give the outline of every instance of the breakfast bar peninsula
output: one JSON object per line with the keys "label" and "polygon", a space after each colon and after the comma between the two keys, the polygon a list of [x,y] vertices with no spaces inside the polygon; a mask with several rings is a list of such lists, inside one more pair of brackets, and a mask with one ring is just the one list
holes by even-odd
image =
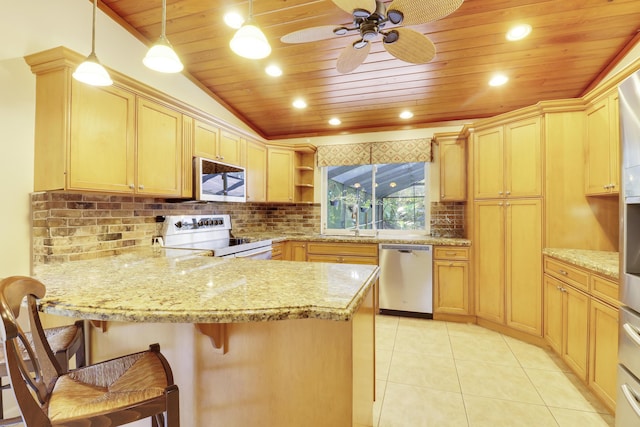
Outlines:
{"label": "breakfast bar peninsula", "polygon": [[33,275],[47,286],[47,293],[40,306],[43,313],[89,320],[103,328],[90,328],[90,363],[145,348],[149,343],[158,342],[171,365],[179,388],[182,425],[198,427],[223,426],[371,426],[374,394],[374,325],[373,288],[379,272],[378,266],[217,258],[180,251],[151,248],[142,248],[99,259],[35,266]]}

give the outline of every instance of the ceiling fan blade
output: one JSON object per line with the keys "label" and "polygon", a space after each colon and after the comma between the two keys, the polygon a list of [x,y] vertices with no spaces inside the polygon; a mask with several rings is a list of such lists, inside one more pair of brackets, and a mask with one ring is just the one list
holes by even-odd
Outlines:
{"label": "ceiling fan blade", "polygon": [[369,13],[373,13],[376,9],[376,0],[332,0],[337,6],[345,11],[351,15],[353,11],[359,9],[368,11]]}
{"label": "ceiling fan blade", "polygon": [[404,25],[415,25],[434,21],[442,18],[452,13],[460,7],[464,0],[394,0],[387,8],[387,15],[394,14],[390,11],[398,11],[403,15],[403,19],[400,23]]}
{"label": "ceiling fan blade", "polygon": [[395,57],[403,61],[416,64],[422,64],[430,62],[434,58],[436,51],[435,47],[429,38],[419,32],[409,28],[396,28],[392,32],[397,32],[397,40],[392,43],[383,43],[386,50]]}
{"label": "ceiling fan blade", "polygon": [[367,42],[362,48],[356,49],[353,44],[345,47],[338,58],[336,66],[338,72],[344,74],[351,72],[364,62],[370,50],[371,46],[370,42]]}
{"label": "ceiling fan blade", "polygon": [[333,38],[339,36],[333,31],[343,27],[332,25],[325,26],[312,27],[292,32],[283,36],[280,40],[284,43],[302,43],[311,42]]}

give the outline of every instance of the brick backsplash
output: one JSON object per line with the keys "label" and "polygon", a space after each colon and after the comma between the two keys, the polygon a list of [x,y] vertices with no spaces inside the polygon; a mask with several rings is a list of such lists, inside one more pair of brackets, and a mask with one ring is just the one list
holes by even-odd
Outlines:
{"label": "brick backsplash", "polygon": [[[31,195],[33,230],[33,262],[37,264],[95,258],[112,255],[132,246],[149,246],[153,236],[160,234],[162,225],[155,217],[165,215],[228,214],[232,217],[233,231],[237,233],[273,232],[277,234],[307,234],[320,232],[320,204],[291,204],[174,202],[159,198],[62,192],[40,192]],[[431,220],[432,234],[436,236],[459,237],[464,236],[464,205],[460,203],[431,203]]]}

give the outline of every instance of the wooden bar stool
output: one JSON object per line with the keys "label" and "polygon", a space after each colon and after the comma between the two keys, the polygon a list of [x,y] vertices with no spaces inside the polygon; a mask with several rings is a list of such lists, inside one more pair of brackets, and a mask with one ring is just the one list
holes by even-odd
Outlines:
{"label": "wooden bar stool", "polygon": [[[171,368],[162,354],[158,344],[152,344],[148,350],[124,356],[67,372],[63,371],[50,346],[39,318],[36,300],[45,296],[45,286],[34,278],[15,276],[0,281],[0,315],[2,319],[0,333],[4,345],[5,361],[13,391],[26,427],[105,427],[118,426],[150,417],[152,427],[179,427],[179,388],[174,384]],[[33,344],[28,339],[16,321],[22,302],[26,297]],[[27,352],[31,366],[23,360],[23,351]]]}
{"label": "wooden bar stool", "polygon": [[[84,328],[82,321],[78,321],[70,325],[44,329],[45,336],[63,372],[68,372],[70,360],[75,356],[75,368],[85,366]],[[5,356],[4,352],[0,352],[0,426],[13,425],[23,422],[21,416],[9,418],[4,418],[4,411],[2,391],[10,388],[10,384],[3,384],[3,378],[8,376],[8,370],[5,361]],[[25,364],[31,367],[32,365],[26,350],[22,354]],[[31,333],[27,332],[25,336],[30,343],[33,343]]]}

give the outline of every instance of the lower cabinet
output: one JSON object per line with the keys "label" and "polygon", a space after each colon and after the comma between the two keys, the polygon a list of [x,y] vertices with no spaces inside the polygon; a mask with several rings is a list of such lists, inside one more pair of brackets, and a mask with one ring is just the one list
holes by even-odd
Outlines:
{"label": "lower cabinet", "polygon": [[611,280],[555,259],[545,257],[544,292],[544,338],[550,346],[576,374],[613,413],[615,412],[619,312],[618,303],[611,295],[617,295],[618,284]]}
{"label": "lower cabinet", "polygon": [[554,350],[559,354],[565,362],[583,381],[587,380],[588,359],[589,311],[589,295],[551,276],[545,275],[544,280],[545,303],[544,308],[544,336]]}
{"label": "lower cabinet", "polygon": [[590,327],[589,376],[588,380],[590,389],[613,411],[615,410],[616,394],[618,335],[619,312],[617,308],[592,297],[590,312]]}
{"label": "lower cabinet", "polygon": [[288,241],[285,246],[284,259],[292,261],[307,261],[307,242],[293,241]]}
{"label": "lower cabinet", "polygon": [[277,243],[272,243],[272,260],[281,260],[283,259],[283,255],[284,243],[280,242],[275,242]]}
{"label": "lower cabinet", "polygon": [[433,280],[433,298],[434,304],[433,309],[434,315],[439,314],[470,315],[470,302],[468,248],[462,248],[434,247]]}

